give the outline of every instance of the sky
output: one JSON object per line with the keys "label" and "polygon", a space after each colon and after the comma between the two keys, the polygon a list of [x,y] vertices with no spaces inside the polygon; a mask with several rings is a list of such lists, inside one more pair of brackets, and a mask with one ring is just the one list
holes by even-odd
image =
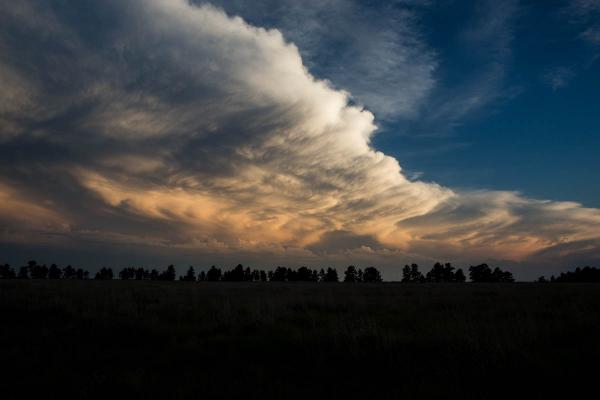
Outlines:
{"label": "sky", "polygon": [[580,266],[600,264],[600,109],[600,0],[525,1],[509,0],[472,2],[450,1],[259,0],[255,1],[115,0],[0,0],[0,262],[21,263],[30,258],[45,262],[72,263],[93,269],[106,265],[232,266],[240,262],[253,267],[376,265],[387,279],[399,279],[403,264],[417,262],[426,270],[438,260],[464,267],[484,262],[510,270],[520,279],[528,280]]}

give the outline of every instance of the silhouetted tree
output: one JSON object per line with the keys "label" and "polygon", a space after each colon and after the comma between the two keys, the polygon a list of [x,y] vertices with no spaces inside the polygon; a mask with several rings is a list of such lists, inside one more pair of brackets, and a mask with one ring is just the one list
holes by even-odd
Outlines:
{"label": "silhouetted tree", "polygon": [[418,283],[424,281],[425,279],[421,272],[419,270],[419,266],[416,264],[412,264],[411,266],[405,265],[402,272],[402,278],[401,282],[406,283]]}
{"label": "silhouetted tree", "polygon": [[416,283],[421,282],[423,282],[425,279],[423,275],[419,270],[419,266],[416,264],[411,264],[411,281]]}
{"label": "silhouetted tree", "polygon": [[318,273],[318,282],[324,282],[325,280],[326,275],[324,269],[320,269],[320,271]]}
{"label": "silhouetted tree", "polygon": [[45,265],[47,264],[42,264],[44,265],[38,266],[37,271],[35,271],[35,278],[33,279],[47,279],[48,277],[49,268]]}
{"label": "silhouetted tree", "polygon": [[313,281],[314,277],[313,271],[307,267],[300,267],[297,272],[296,275],[296,279],[297,281],[308,282]]}
{"label": "silhouetted tree", "polygon": [[329,268],[328,267],[323,281],[326,282],[330,283],[333,282],[339,282],[338,274],[336,269]]}
{"label": "silhouetted tree", "polygon": [[286,268],[286,275],[287,281],[293,282],[298,280],[297,277],[296,271],[291,269],[292,268]]}
{"label": "silhouetted tree", "polygon": [[153,269],[150,271],[149,278],[151,281],[155,281],[160,279],[160,273],[155,269]]}
{"label": "silhouetted tree", "polygon": [[29,260],[28,265],[29,272],[31,279],[47,279],[48,273],[48,269],[46,265],[40,265],[35,261],[30,261]]}
{"label": "silhouetted tree", "polygon": [[225,271],[223,274],[222,280],[227,281],[245,281],[246,279],[244,268],[241,264],[238,264],[233,270]]}
{"label": "silhouetted tree", "polygon": [[[279,266],[271,271],[257,270],[239,264],[232,269],[223,273],[213,265],[208,272],[202,271],[196,275],[194,268],[190,266],[185,275],[179,277],[180,280],[189,281],[223,281],[268,282],[340,282],[336,269],[330,268],[317,270],[304,266],[295,269]],[[45,264],[41,265],[32,260],[18,270],[18,275],[8,264],[0,265],[0,279],[89,279],[89,273],[80,268],[75,270],[70,264],[62,270],[54,263],[48,268]],[[462,269],[457,269],[450,263],[442,264],[438,262],[433,267],[425,276],[420,272],[418,264],[405,265],[402,271],[402,282],[465,282],[466,278]],[[143,268],[126,267],[121,270],[118,275],[120,279],[129,280],[154,280],[173,281],[176,276],[175,266],[169,265],[165,271],[160,272],[155,269],[150,271]],[[511,272],[496,268],[492,269],[486,263],[469,267],[469,277],[474,282],[514,282],[514,278]],[[559,277],[550,276],[549,282],[600,282],[600,269],[590,267],[578,268],[573,271],[561,273]],[[363,271],[350,264],[344,272],[344,282],[382,282],[381,273],[374,267],[369,267]],[[102,267],[95,275],[93,279],[106,280],[113,279],[113,272],[111,268]],[[547,282],[546,277],[540,277],[536,282]]]}
{"label": "silhouetted tree", "polygon": [[82,270],[84,269],[78,268],[75,273],[76,279],[81,280],[85,280],[89,279],[89,273],[86,269],[86,271]]}
{"label": "silhouetted tree", "polygon": [[358,273],[355,267],[351,265],[347,267],[346,271],[344,273],[344,282],[348,282],[353,283],[357,282],[358,278]]}
{"label": "silhouetted tree", "polygon": [[26,267],[28,271],[30,279],[36,279],[35,276],[35,271],[38,267],[38,265],[36,261],[35,260],[31,260],[27,262],[27,266]]}
{"label": "silhouetted tree", "polygon": [[209,270],[206,275],[206,280],[211,282],[220,281],[222,277],[222,273],[220,269],[216,268],[213,264]]}
{"label": "silhouetted tree", "polygon": [[114,276],[113,277],[113,272],[111,268],[107,268],[103,267],[96,274],[94,279],[97,280],[112,280]]}
{"label": "silhouetted tree", "polygon": [[479,264],[481,265],[473,266],[469,266],[469,277],[472,282],[492,282],[492,271],[487,264]]}
{"label": "silhouetted tree", "polygon": [[136,272],[134,268],[123,268],[119,273],[119,278],[123,280],[127,280],[134,279],[135,275]]}
{"label": "silhouetted tree", "polygon": [[445,263],[442,272],[442,280],[445,282],[454,282],[455,280],[455,274],[454,270],[455,270],[454,266],[450,263]]}
{"label": "silhouetted tree", "polygon": [[140,268],[135,269],[134,279],[137,280],[142,280],[146,279],[146,275],[147,277],[148,275],[145,269],[140,267]]}
{"label": "silhouetted tree", "polygon": [[505,283],[514,282],[513,274],[507,271],[503,271],[499,268],[496,268],[492,271],[490,267],[486,264],[481,264],[481,265],[469,267],[469,274],[471,281],[476,282],[498,282]]}
{"label": "silhouetted tree", "polygon": [[60,279],[61,277],[61,271],[56,264],[52,264],[49,269],[48,272],[48,278],[51,279]]}
{"label": "silhouetted tree", "polygon": [[287,272],[288,274],[287,268],[279,266],[278,266],[272,273],[269,280],[273,282],[283,282],[287,281]]}
{"label": "silhouetted tree", "polygon": [[455,282],[456,280],[454,269],[451,263],[442,264],[438,262],[433,267],[426,275],[425,280],[429,282]]}
{"label": "silhouetted tree", "polygon": [[463,272],[462,269],[459,269],[455,272],[454,277],[454,281],[459,283],[463,283],[466,281],[466,277]]}
{"label": "silhouetted tree", "polygon": [[24,266],[20,267],[17,278],[20,279],[30,279],[29,273],[29,269],[27,266]]}
{"label": "silhouetted tree", "polygon": [[578,267],[573,271],[563,272],[558,277],[554,278],[554,282],[600,282],[600,268],[587,266],[582,268]]}
{"label": "silhouetted tree", "polygon": [[182,277],[182,280],[185,281],[191,282],[196,281],[196,275],[193,266],[190,266],[187,271],[185,275],[185,276]]}
{"label": "silhouetted tree", "polygon": [[253,270],[252,272],[252,276],[251,280],[254,282],[256,282],[260,281],[260,271],[256,270]]}
{"label": "silhouetted tree", "polygon": [[431,282],[442,282],[444,273],[443,272],[443,268],[442,264],[438,262],[433,267],[430,271],[426,273],[425,277],[426,281]]}
{"label": "silhouetted tree", "polygon": [[173,265],[168,265],[167,270],[162,272],[159,276],[159,280],[166,281],[174,281],[176,277],[176,274],[175,269]]}
{"label": "silhouetted tree", "polygon": [[411,282],[411,269],[409,265],[405,265],[403,268],[402,273],[402,278],[401,282],[403,283],[407,283]]}
{"label": "silhouetted tree", "polygon": [[380,272],[374,267],[368,267],[364,269],[363,277],[363,281],[366,283],[375,283],[382,282],[382,278]]}
{"label": "silhouetted tree", "polygon": [[76,279],[76,270],[70,265],[66,266],[68,267],[63,268],[62,274],[62,278],[65,279]]}
{"label": "silhouetted tree", "polygon": [[16,274],[9,264],[5,264],[0,266],[0,279],[14,279],[16,278]]}
{"label": "silhouetted tree", "polygon": [[548,282],[545,276],[541,276],[535,281],[538,283],[546,283]]}
{"label": "silhouetted tree", "polygon": [[507,271],[503,271],[496,267],[493,271],[492,274],[492,281],[495,282],[507,283],[514,282],[513,274]]}

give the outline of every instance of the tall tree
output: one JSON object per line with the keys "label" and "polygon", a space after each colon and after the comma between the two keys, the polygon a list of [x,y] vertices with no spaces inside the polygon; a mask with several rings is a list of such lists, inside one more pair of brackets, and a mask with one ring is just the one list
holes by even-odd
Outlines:
{"label": "tall tree", "polygon": [[147,275],[145,269],[140,267],[140,268],[135,269],[135,273],[134,278],[136,280],[144,280]]}
{"label": "tall tree", "polygon": [[0,266],[0,279],[14,279],[16,278],[16,274],[9,264],[5,264]]}
{"label": "tall tree", "polygon": [[402,273],[402,278],[401,282],[404,283],[408,283],[412,282],[411,277],[411,268],[409,265],[405,265],[403,268]]}
{"label": "tall tree", "polygon": [[27,266],[23,266],[19,268],[19,270],[17,278],[20,279],[30,279],[29,273],[29,269]]}
{"label": "tall tree", "polygon": [[89,279],[89,272],[86,270],[85,272],[83,269],[79,268],[75,271],[75,279],[80,280],[85,280]]}
{"label": "tall tree", "polygon": [[324,281],[325,282],[331,283],[335,282],[339,282],[338,274],[336,269],[331,268],[327,268],[327,270],[325,274]]}
{"label": "tall tree", "polygon": [[507,283],[514,282],[513,274],[508,271],[504,271],[497,267],[493,270],[486,264],[481,264],[481,265],[469,267],[469,275],[472,282],[494,282]]}
{"label": "tall tree", "polygon": [[419,271],[419,266],[416,264],[411,264],[411,266],[410,281],[415,283],[422,282],[423,282],[425,278],[424,278],[423,274]]}
{"label": "tall tree", "polygon": [[113,272],[111,268],[102,267],[96,274],[94,279],[97,280],[112,280],[114,276],[113,277]]}
{"label": "tall tree", "polygon": [[600,268],[586,266],[582,268],[578,267],[573,271],[562,272],[556,279],[553,275],[551,278],[551,282],[600,282]]}
{"label": "tall tree", "polygon": [[213,282],[220,281],[222,277],[222,273],[220,269],[217,268],[213,265],[208,271],[206,276],[206,280],[209,281]]}
{"label": "tall tree", "polygon": [[495,282],[507,283],[514,282],[514,279],[511,273],[507,271],[503,271],[499,268],[496,267],[493,271],[492,274],[492,281]]}
{"label": "tall tree", "polygon": [[296,274],[296,277],[297,281],[308,282],[312,281],[313,275],[313,271],[307,267],[304,266],[299,268]]}
{"label": "tall tree", "polygon": [[270,279],[270,281],[275,282],[284,282],[288,280],[288,272],[287,268],[279,266],[272,272]]}
{"label": "tall tree", "polygon": [[184,281],[192,282],[196,280],[196,275],[193,266],[190,266],[187,271],[186,274],[183,278]]}
{"label": "tall tree", "polygon": [[159,279],[165,281],[174,281],[176,277],[176,273],[175,270],[174,265],[169,265],[166,271],[164,271],[160,274]]}
{"label": "tall tree", "polygon": [[490,268],[487,264],[482,264],[475,266],[469,266],[469,277],[472,282],[492,282],[492,272]]}
{"label": "tall tree", "polygon": [[52,264],[49,269],[48,272],[48,278],[51,279],[60,279],[61,277],[61,271],[56,264]]}
{"label": "tall tree", "polygon": [[369,267],[365,268],[363,275],[363,281],[367,283],[375,283],[382,282],[382,278],[381,274],[377,268],[370,266],[372,267]]}
{"label": "tall tree", "polygon": [[76,270],[70,265],[66,266],[68,267],[63,268],[62,275],[63,279],[75,279],[76,277]]}
{"label": "tall tree", "polygon": [[28,262],[28,266],[29,272],[31,279],[46,279],[48,275],[48,267],[45,265],[41,265],[37,264],[37,262],[32,260]]}
{"label": "tall tree", "polygon": [[123,280],[129,280],[134,278],[135,274],[135,270],[132,268],[123,268],[119,273],[119,278]]}
{"label": "tall tree", "polygon": [[256,282],[260,281],[260,271],[258,270],[253,270],[251,276],[252,276],[251,280],[254,282]]}
{"label": "tall tree", "polygon": [[349,265],[344,273],[344,282],[354,283],[357,282],[358,278],[358,273],[355,266],[351,265],[350,266]]}
{"label": "tall tree", "polygon": [[318,273],[318,282],[324,282],[325,280],[326,275],[324,270],[322,267]]}

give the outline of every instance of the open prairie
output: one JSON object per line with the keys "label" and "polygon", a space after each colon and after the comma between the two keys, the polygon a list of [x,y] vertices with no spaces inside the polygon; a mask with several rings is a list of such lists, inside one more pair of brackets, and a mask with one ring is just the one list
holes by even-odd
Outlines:
{"label": "open prairie", "polygon": [[600,361],[600,284],[345,284],[211,283],[111,281],[0,281],[0,353],[3,399],[22,398],[37,392],[49,397],[102,397],[109,394],[137,398],[341,398],[497,398],[516,395],[539,398],[562,393],[572,395],[595,382]]}

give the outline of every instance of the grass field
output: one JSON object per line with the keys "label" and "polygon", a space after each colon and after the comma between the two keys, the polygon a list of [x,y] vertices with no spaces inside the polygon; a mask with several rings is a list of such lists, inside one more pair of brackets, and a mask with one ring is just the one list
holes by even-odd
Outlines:
{"label": "grass field", "polygon": [[8,399],[43,393],[44,398],[119,396],[131,398],[231,398],[272,399],[351,398],[382,399],[415,398],[545,398],[563,395],[576,399],[578,392],[597,385],[600,362],[600,284],[422,284],[288,284],[103,281],[12,281],[0,281],[0,359],[2,366],[0,397]]}

